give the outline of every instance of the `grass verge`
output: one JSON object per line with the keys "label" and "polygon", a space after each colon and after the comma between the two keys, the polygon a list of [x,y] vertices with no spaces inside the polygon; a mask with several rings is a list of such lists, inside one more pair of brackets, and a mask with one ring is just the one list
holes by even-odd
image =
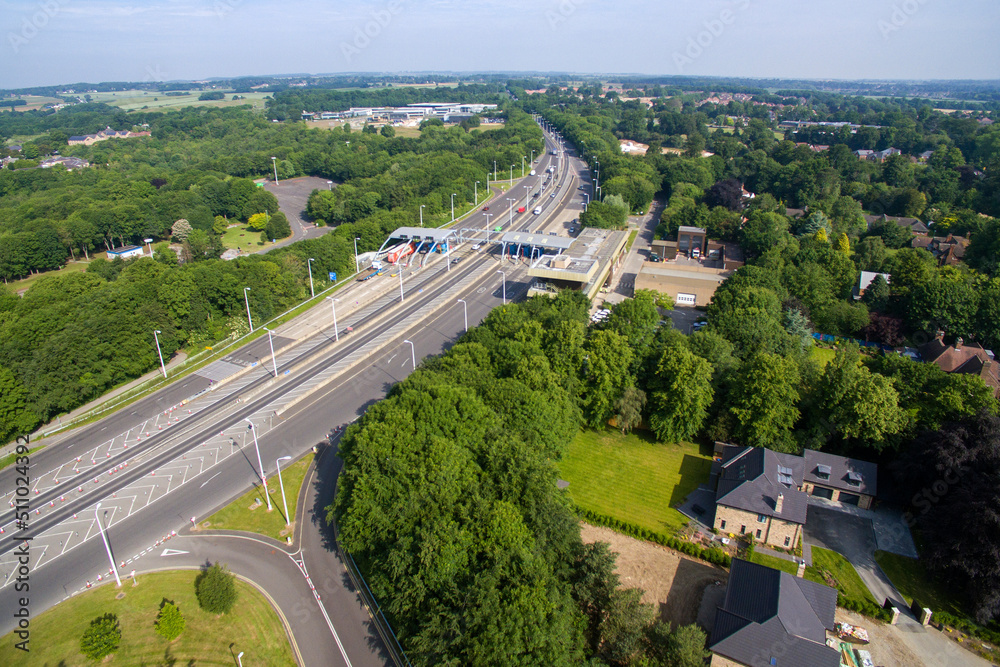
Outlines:
{"label": "grass verge", "polygon": [[786,572],[793,575],[797,573],[798,566],[796,563],[755,550],[749,560],[752,562],[768,567]]}
{"label": "grass verge", "polygon": [[307,470],[314,456],[310,453],[298,461],[282,469],[281,475],[288,505],[288,511],[293,520],[290,528],[286,528],[284,513],[279,481],[276,475],[271,477],[268,484],[273,510],[268,512],[263,496],[263,487],[256,484],[253,489],[198,524],[200,528],[224,530],[237,530],[255,533],[283,541],[292,534],[295,527],[294,519],[297,515],[297,500]]}
{"label": "grass verge", "polygon": [[873,604],[879,604],[874,598],[859,576],[851,563],[839,553],[813,546],[811,550],[813,564],[805,569],[805,578],[818,583],[832,586],[845,596],[850,598],[867,600]]}
{"label": "grass verge", "polygon": [[[0,470],[12,465],[16,462],[18,456],[24,456],[26,455],[16,453],[16,451],[1,458],[0,459]],[[29,456],[43,447],[38,445],[38,447],[30,448],[27,453],[27,456]]]}
{"label": "grass verge", "polygon": [[[252,586],[242,581],[236,581],[239,599],[232,612],[221,617],[207,613],[198,606],[194,590],[195,571],[173,571],[140,575],[136,588],[127,583],[121,589],[125,597],[116,599],[119,590],[110,584],[77,595],[32,619],[30,653],[25,653],[13,647],[16,640],[12,633],[0,639],[0,664],[28,667],[32,665],[84,665],[93,663],[80,653],[80,639],[92,619],[109,612],[117,614],[122,632],[121,644],[115,653],[100,664],[107,665],[142,665],[165,664],[232,665],[236,663],[235,654],[242,650],[252,651],[256,664],[279,665],[296,665],[293,653],[278,615],[267,600]],[[175,641],[169,642],[156,633],[154,623],[163,598],[175,602],[185,618],[185,630]]]}
{"label": "grass verge", "polygon": [[943,611],[958,617],[968,617],[956,598],[942,586],[930,578],[921,561],[903,556],[879,550],[875,552],[875,560],[909,605],[915,597],[924,606],[936,611]]}
{"label": "grass verge", "polygon": [[643,528],[671,535],[678,531],[688,520],[674,508],[693,490],[707,481],[712,459],[699,451],[698,445],[686,442],[671,444],[658,443],[647,433],[639,431],[625,436],[616,431],[588,431],[583,431],[572,441],[558,466],[561,478],[570,483],[568,491],[574,503],[581,508],[631,523]]}

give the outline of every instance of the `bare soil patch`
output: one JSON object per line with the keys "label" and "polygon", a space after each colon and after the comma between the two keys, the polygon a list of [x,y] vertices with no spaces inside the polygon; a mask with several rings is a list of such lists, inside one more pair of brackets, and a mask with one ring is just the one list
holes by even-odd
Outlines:
{"label": "bare soil patch", "polygon": [[728,581],[728,570],[685,556],[667,548],[620,534],[612,530],[582,523],[582,538],[585,543],[601,541],[609,543],[610,550],[618,554],[616,570],[624,587],[636,587],[644,590],[643,601],[655,605],[661,619],[674,625],[687,625],[695,622],[704,590],[718,581],[724,584]]}
{"label": "bare soil patch", "polygon": [[845,622],[863,627],[868,631],[870,643],[862,648],[871,654],[874,664],[886,667],[912,667],[928,664],[911,651],[903,642],[891,626],[875,622],[858,614],[842,608],[837,608],[835,616],[836,622]]}

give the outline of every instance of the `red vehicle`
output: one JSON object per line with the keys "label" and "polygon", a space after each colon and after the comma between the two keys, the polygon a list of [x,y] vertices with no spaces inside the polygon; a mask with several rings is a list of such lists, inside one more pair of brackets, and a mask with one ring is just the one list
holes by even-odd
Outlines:
{"label": "red vehicle", "polygon": [[523,213],[526,212],[526,207],[522,206],[517,209],[518,214],[519,213]]}
{"label": "red vehicle", "polygon": [[412,243],[404,243],[398,245],[391,249],[389,251],[387,255],[387,261],[393,264],[395,264],[402,259],[414,252],[414,247]]}
{"label": "red vehicle", "polygon": [[482,208],[482,211],[488,211],[490,207],[487,205]]}

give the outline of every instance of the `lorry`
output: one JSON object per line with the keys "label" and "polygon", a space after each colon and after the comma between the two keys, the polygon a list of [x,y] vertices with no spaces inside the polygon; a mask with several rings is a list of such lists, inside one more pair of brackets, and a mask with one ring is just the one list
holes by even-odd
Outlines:
{"label": "lorry", "polygon": [[387,261],[394,264],[400,261],[400,260],[414,252],[414,247],[412,243],[408,242],[404,242],[390,249],[387,255]]}

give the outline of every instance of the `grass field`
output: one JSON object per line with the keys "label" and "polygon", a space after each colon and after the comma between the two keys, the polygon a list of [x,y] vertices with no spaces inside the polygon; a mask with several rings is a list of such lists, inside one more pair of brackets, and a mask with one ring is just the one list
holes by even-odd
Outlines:
{"label": "grass field", "polygon": [[[14,648],[15,638],[10,634],[0,639],[0,664],[24,667],[95,664],[79,652],[80,639],[91,620],[107,612],[117,613],[122,633],[121,644],[115,654],[99,663],[103,665],[236,665],[235,654],[242,650],[253,656],[253,662],[245,661],[245,665],[296,665],[295,660],[284,629],[275,610],[257,590],[245,582],[237,581],[238,601],[230,615],[218,616],[202,611],[197,603],[193,583],[198,573],[194,571],[173,571],[139,575],[137,588],[126,582],[121,590],[125,597],[116,600],[117,588],[110,583],[78,595],[31,619],[30,653],[24,653]],[[176,603],[186,620],[184,632],[171,643],[155,633],[154,622],[163,598]]]}
{"label": "grass field", "polygon": [[580,433],[569,446],[562,460],[558,462],[561,478],[570,483],[568,490],[573,501],[582,508],[600,513],[656,531],[672,535],[688,520],[672,507],[678,504],[693,490],[707,481],[711,466],[711,457],[699,451],[698,445],[691,443],[664,444],[655,442],[646,432],[636,432],[626,436],[616,431],[586,431]]}
{"label": "grass field", "polygon": [[228,249],[241,249],[247,253],[255,253],[274,244],[269,241],[263,244],[260,243],[260,232],[250,229],[245,225],[231,227],[223,234],[222,239],[223,246]]}
{"label": "grass field", "polygon": [[[258,486],[209,517],[198,526],[203,528],[248,531],[283,541],[292,534],[295,526],[293,521],[291,530],[286,528],[279,481],[276,475],[269,479],[269,488],[273,510],[268,512],[263,497],[263,488]],[[297,499],[307,470],[313,458],[311,453],[281,471],[289,513],[294,518],[297,514]],[[257,498],[261,500],[262,505],[256,506]]]}
{"label": "grass field", "polygon": [[264,104],[263,100],[270,97],[270,93],[240,93],[246,99],[240,100],[232,100],[233,91],[224,91],[224,99],[211,101],[201,101],[197,99],[203,91],[193,91],[189,94],[177,96],[166,96],[165,94],[151,91],[131,90],[126,91],[99,93],[91,93],[91,102],[101,102],[127,110],[145,109],[172,110],[193,106],[198,107],[225,107],[245,105],[251,105],[262,108]]}
{"label": "grass field", "polygon": [[922,563],[918,560],[882,551],[875,551],[875,560],[893,584],[906,600],[907,604],[912,604],[914,597],[924,606],[934,611],[943,611],[961,617],[967,617],[967,615],[953,595],[942,586],[930,579]]}
{"label": "grass field", "polygon": [[[12,291],[19,292],[26,290],[33,284],[39,280],[49,277],[63,276],[69,273],[85,271],[89,265],[88,261],[81,260],[74,262],[68,262],[63,268],[51,271],[47,271],[18,280],[11,281],[7,284]],[[91,256],[97,258],[96,253]]]}
{"label": "grass field", "polygon": [[830,585],[823,575],[824,571],[834,580],[838,589],[847,597],[858,599],[865,599],[875,604],[879,604],[871,594],[850,562],[839,553],[813,546],[811,550],[813,565],[806,568],[805,578],[815,582]]}

